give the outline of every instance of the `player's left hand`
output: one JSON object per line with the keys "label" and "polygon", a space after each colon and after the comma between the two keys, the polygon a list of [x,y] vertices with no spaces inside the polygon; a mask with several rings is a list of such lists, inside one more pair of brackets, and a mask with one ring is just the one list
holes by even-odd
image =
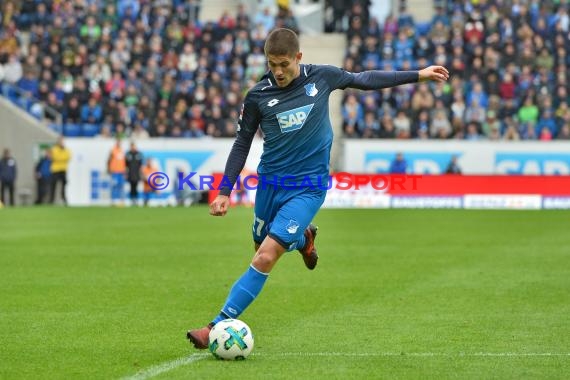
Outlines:
{"label": "player's left hand", "polygon": [[435,66],[430,66],[419,71],[419,81],[421,82],[430,80],[440,82],[446,81],[449,77],[449,71],[445,67],[441,66],[437,66],[433,65]]}

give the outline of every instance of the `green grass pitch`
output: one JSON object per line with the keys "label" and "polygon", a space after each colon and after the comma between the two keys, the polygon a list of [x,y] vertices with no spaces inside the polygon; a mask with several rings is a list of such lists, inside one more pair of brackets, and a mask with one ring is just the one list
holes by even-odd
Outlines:
{"label": "green grass pitch", "polygon": [[233,281],[248,267],[253,251],[250,232],[253,210],[235,207],[225,218],[210,217],[206,207],[180,208],[42,208],[0,209],[0,379],[118,379],[122,378],[191,379],[223,378],[260,379],[379,379],[451,379],[564,379],[570,375],[570,213],[559,211],[369,210],[321,210],[315,221],[320,227],[317,242],[321,260],[315,271],[306,270],[297,252],[285,256],[274,270],[260,296],[241,318],[251,326],[256,339],[254,353],[244,362],[221,362],[190,347],[185,338],[185,330],[206,324],[219,310]]}

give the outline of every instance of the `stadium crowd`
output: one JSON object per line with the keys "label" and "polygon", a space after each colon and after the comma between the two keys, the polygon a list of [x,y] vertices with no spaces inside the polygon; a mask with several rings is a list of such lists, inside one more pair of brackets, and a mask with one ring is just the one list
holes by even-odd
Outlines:
{"label": "stadium crowd", "polygon": [[[68,136],[167,137],[234,136],[243,95],[266,70],[263,43],[268,32],[276,25],[298,30],[292,11],[282,6],[275,16],[266,8],[253,15],[242,5],[235,14],[225,13],[218,21],[204,22],[200,19],[200,1],[196,0],[49,0],[5,0],[0,8],[0,77],[3,94],[39,118],[47,117],[58,129],[55,111],[62,115],[63,133]],[[343,67],[351,72],[369,69],[401,70],[416,69],[433,63],[448,66],[452,75],[450,83],[410,85],[374,92],[346,91],[342,107],[344,135],[350,138],[537,140],[570,139],[570,118],[568,86],[570,44],[568,2],[564,0],[436,0],[436,14],[429,23],[416,22],[402,0],[398,13],[379,21],[370,15],[367,1],[331,1],[333,24],[328,30],[345,32],[349,43]]]}
{"label": "stadium crowd", "polygon": [[57,113],[62,115],[63,133],[68,136],[106,136],[144,138],[151,136],[186,137],[215,136],[235,136],[236,124],[244,94],[266,70],[263,46],[265,37],[272,28],[279,26],[298,29],[289,9],[281,7],[275,16],[266,7],[251,16],[243,5],[235,14],[226,13],[216,22],[201,22],[199,15],[201,4],[196,0],[120,0],[116,1],[88,0],[69,1],[8,0],[2,2],[0,36],[0,76],[3,94],[39,118],[49,117],[55,125]]}
{"label": "stadium crowd", "polygon": [[570,57],[569,5],[567,0],[491,0],[435,1],[436,11],[430,23],[417,23],[407,9],[403,0],[397,16],[390,15],[381,23],[372,17],[359,5],[353,5],[348,18],[348,47],[344,64],[345,70],[358,71],[369,69],[402,70],[421,68],[433,63],[448,67],[452,76],[449,83],[409,85],[377,92],[346,91],[342,107],[344,136],[352,138],[447,139],[451,138],[473,140],[570,140],[570,97],[568,92]]}

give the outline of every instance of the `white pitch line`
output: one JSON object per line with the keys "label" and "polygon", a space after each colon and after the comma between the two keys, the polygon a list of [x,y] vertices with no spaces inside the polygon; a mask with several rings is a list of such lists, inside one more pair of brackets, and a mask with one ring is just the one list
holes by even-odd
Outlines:
{"label": "white pitch line", "polygon": [[145,380],[159,375],[163,373],[168,372],[179,367],[187,365],[206,358],[210,354],[193,354],[193,355],[182,357],[177,359],[152,366],[145,370],[143,370],[134,375],[122,378],[121,380]]}
{"label": "white pitch line", "polygon": [[422,352],[404,352],[400,353],[396,352],[359,353],[328,352],[286,352],[282,353],[273,353],[269,354],[259,353],[253,353],[252,356],[283,357],[292,357],[296,356],[303,357],[399,357],[403,356],[414,357],[550,357],[570,357],[570,353],[539,353],[493,352],[482,352],[468,353],[464,352],[452,353]]}
{"label": "white pitch line", "polygon": [[[505,352],[479,352],[469,353],[465,352],[451,353],[425,352],[411,352],[407,353],[389,352],[365,353],[325,352],[285,352],[281,353],[253,353],[252,356],[261,357],[570,357],[570,353],[536,353],[531,352],[527,353]],[[203,354],[195,354],[152,366],[145,370],[143,370],[134,375],[122,378],[121,380],[146,380],[161,374],[206,358],[211,354]]]}

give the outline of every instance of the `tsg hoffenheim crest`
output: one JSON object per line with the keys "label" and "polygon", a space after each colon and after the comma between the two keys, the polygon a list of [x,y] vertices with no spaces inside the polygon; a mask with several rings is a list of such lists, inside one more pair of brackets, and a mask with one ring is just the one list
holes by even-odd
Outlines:
{"label": "tsg hoffenheim crest", "polygon": [[318,89],[316,87],[315,83],[310,83],[304,86],[307,95],[313,97],[318,93]]}
{"label": "tsg hoffenheim crest", "polygon": [[286,227],[287,231],[291,234],[292,234],[296,233],[299,227],[299,226],[298,222],[292,219],[291,219]]}

